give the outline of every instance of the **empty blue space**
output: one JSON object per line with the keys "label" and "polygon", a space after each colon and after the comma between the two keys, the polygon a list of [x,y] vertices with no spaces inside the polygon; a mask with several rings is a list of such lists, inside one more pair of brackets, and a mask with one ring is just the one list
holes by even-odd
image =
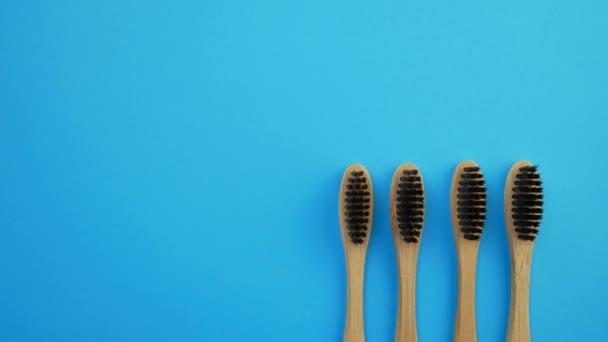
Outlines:
{"label": "empty blue space", "polygon": [[0,342],[341,341],[344,327],[346,275],[338,218],[338,190],[343,170],[352,163],[363,163],[372,175],[375,197],[375,214],[367,258],[365,285],[365,329],[368,341],[393,341],[397,306],[397,278],[395,252],[388,217],[388,193],[393,170],[404,161],[417,164],[425,179],[427,214],[420,248],[417,285],[417,312],[419,341],[452,341],[457,299],[457,263],[449,211],[449,192],[453,170],[461,160],[474,159],[482,168],[488,184],[488,219],[480,247],[477,284],[477,322],[479,342],[505,341],[509,311],[510,269],[503,210],[504,183],[511,163],[525,158],[538,165],[545,185],[545,213],[533,254],[530,317],[533,341],[608,341],[608,230],[605,219],[608,189],[608,2],[597,0],[569,1],[393,1],[180,0],[36,1],[1,0],[0,5]]}

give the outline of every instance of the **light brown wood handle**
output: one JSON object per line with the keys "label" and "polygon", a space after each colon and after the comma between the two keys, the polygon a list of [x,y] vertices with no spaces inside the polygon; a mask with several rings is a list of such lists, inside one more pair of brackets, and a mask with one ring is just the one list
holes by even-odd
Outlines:
{"label": "light brown wood handle", "polygon": [[364,342],[365,340],[363,318],[363,288],[364,278],[363,267],[358,263],[347,263],[347,299],[346,320],[344,338],[344,342]]}
{"label": "light brown wood handle", "polygon": [[400,271],[399,282],[399,299],[397,319],[397,325],[395,339],[396,342],[418,342],[417,334],[415,310],[416,306],[415,301],[415,264],[412,271]]}
{"label": "light brown wood handle", "polygon": [[462,259],[459,265],[459,292],[457,312],[455,327],[454,342],[477,342],[475,303],[475,294],[476,262],[463,262]]}
{"label": "light brown wood handle", "polygon": [[530,271],[529,267],[524,267],[512,274],[512,288],[511,299],[510,316],[507,337],[507,342],[531,342],[529,319],[529,287]]}

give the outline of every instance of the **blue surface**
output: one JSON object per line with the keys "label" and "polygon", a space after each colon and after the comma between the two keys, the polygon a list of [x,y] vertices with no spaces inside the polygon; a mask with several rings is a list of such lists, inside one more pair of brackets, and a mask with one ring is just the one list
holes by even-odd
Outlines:
{"label": "blue surface", "polygon": [[608,3],[604,1],[343,1],[156,1],[2,1],[0,12],[0,342],[239,341],[341,341],[345,310],[345,266],[337,216],[338,187],[343,169],[354,161],[366,165],[374,178],[376,210],[366,269],[365,325],[368,341],[393,341],[396,314],[397,286],[395,254],[388,221],[388,191],[392,172],[401,162],[412,161],[420,167],[426,180],[428,212],[419,258],[417,310],[420,341],[451,341],[454,322],[457,286],[455,249],[449,217],[449,186],[454,166],[463,159],[474,159],[484,168],[489,188],[489,221],[481,244],[478,268],[477,317],[479,341],[505,341],[510,291],[509,261],[502,209],[503,181],[512,162],[526,158],[540,165],[546,188],[546,213],[532,263],[531,331],[535,341],[607,341],[608,230],[605,223],[608,164],[608,19]]}

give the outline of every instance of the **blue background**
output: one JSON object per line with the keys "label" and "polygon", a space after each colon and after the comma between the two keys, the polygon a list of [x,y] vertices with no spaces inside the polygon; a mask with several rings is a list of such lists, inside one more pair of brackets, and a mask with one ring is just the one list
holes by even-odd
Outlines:
{"label": "blue background", "polygon": [[388,219],[388,191],[393,169],[409,160],[420,166],[426,181],[428,213],[419,258],[417,304],[418,329],[420,341],[451,341],[458,289],[455,250],[449,214],[449,186],[454,166],[463,159],[474,159],[484,168],[489,188],[489,219],[479,251],[477,313],[479,341],[504,341],[509,310],[510,272],[502,203],[505,176],[512,162],[526,158],[540,165],[546,189],[546,213],[534,254],[531,290],[531,322],[534,341],[608,341],[608,266],[608,231],[605,222],[608,165],[606,128],[608,109],[608,3],[604,1],[317,1],[135,1],[0,1],[0,341],[80,342],[85,341],[341,341],[345,311],[345,267],[337,214],[339,181],[344,168],[355,161],[366,165],[373,177],[377,210],[368,252],[365,289],[365,324],[368,341],[393,341],[397,298],[396,260]]}

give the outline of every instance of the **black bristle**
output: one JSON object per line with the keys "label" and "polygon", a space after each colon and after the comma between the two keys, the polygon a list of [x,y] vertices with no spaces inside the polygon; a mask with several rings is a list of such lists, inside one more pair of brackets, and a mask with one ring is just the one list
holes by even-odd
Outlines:
{"label": "black bristle", "polygon": [[526,241],[534,241],[536,237],[542,216],[543,211],[542,207],[543,205],[542,182],[539,175],[537,166],[524,166],[519,168],[515,177],[512,199],[512,217],[518,239]]}
{"label": "black bristle", "polygon": [[407,243],[418,243],[423,226],[424,204],[424,194],[422,180],[417,169],[411,170],[404,170],[399,178],[399,182],[397,185],[396,196],[396,220],[398,223],[399,233],[403,241]]}
{"label": "black bristle", "polygon": [[348,180],[348,184],[345,185],[346,190],[344,194],[345,210],[344,214],[347,225],[348,235],[351,241],[355,244],[362,244],[365,240],[370,222],[370,201],[371,193],[370,193],[364,171],[352,171]]}
{"label": "black bristle", "polygon": [[473,200],[485,200],[486,198],[486,194],[484,193],[460,193],[456,195],[458,199]]}
{"label": "black bristle", "polygon": [[463,232],[463,238],[469,240],[476,241],[480,240],[484,227],[486,216],[486,192],[485,181],[479,167],[464,167],[458,183],[457,194],[457,216],[459,220],[460,232]]}

